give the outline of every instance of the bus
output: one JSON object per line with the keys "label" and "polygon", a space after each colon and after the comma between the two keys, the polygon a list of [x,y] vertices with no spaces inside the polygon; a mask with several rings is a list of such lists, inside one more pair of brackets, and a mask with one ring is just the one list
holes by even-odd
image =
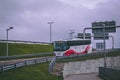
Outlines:
{"label": "bus", "polygon": [[91,41],[90,39],[72,39],[74,40],[69,40],[55,41],[53,43],[54,48],[54,52],[55,56],[69,56],[75,54],[86,54],[91,53],[92,50]]}

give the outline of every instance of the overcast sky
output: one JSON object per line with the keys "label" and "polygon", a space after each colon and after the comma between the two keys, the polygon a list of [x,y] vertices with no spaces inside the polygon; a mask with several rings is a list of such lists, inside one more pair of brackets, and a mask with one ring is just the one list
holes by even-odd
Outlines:
{"label": "overcast sky", "polygon": [[[120,25],[120,0],[0,0],[0,39],[6,39],[6,28],[7,30],[8,26],[12,26],[15,28],[9,31],[9,39],[14,40],[25,40],[36,41],[49,42],[50,28],[48,22],[49,22],[53,21],[54,23],[52,25],[52,41],[62,39],[68,39],[69,37],[70,30],[74,30],[75,31],[74,36],[76,36],[78,32],[83,32],[83,29],[86,27],[91,27],[91,23],[96,21],[100,22],[101,21],[109,21],[114,20],[116,21],[116,25]],[[115,45],[116,47],[120,47],[120,33],[119,35],[120,29],[117,28],[117,32],[109,35],[113,35],[115,38]],[[111,40],[106,41],[110,43],[111,43]],[[90,32],[89,30],[85,32]]]}

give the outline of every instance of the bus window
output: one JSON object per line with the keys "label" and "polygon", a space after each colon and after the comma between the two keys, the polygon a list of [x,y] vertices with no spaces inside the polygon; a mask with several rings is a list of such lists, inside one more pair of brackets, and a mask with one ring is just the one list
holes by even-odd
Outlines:
{"label": "bus window", "polygon": [[68,49],[70,47],[66,44],[68,43],[64,41],[57,41],[55,42],[54,43],[54,51],[64,51]]}
{"label": "bus window", "polygon": [[91,44],[91,40],[75,40],[73,41],[67,41],[67,44],[70,46],[83,45]]}

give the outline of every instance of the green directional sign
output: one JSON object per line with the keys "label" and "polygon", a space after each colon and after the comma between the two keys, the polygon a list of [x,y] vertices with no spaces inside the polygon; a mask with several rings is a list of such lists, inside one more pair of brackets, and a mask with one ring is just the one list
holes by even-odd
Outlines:
{"label": "green directional sign", "polygon": [[96,49],[101,50],[105,49],[104,48],[104,43],[102,42],[98,42],[100,43],[96,43]]}
{"label": "green directional sign", "polygon": [[107,33],[116,32],[116,28],[115,25],[116,27],[116,22],[114,21],[106,21],[104,22],[93,22],[92,25],[93,30],[92,28],[92,33],[99,33],[103,32],[103,23],[105,26],[105,33]]}
{"label": "green directional sign", "polygon": [[[104,38],[104,34],[102,33],[94,33],[94,40],[103,40]],[[105,33],[105,39],[109,39],[109,34],[107,33]]]}
{"label": "green directional sign", "polygon": [[[91,34],[89,33],[85,33],[85,39],[91,39]],[[78,33],[77,38],[79,38],[83,39],[83,33]]]}

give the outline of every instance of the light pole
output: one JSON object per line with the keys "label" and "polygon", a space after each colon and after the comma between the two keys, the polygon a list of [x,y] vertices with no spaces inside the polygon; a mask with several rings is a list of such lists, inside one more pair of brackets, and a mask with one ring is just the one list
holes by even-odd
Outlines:
{"label": "light pole", "polygon": [[50,26],[50,44],[52,41],[52,24],[55,22],[48,22],[48,23]]}
{"label": "light pole", "polygon": [[14,28],[12,27],[8,27],[10,28],[6,29],[7,33],[7,45],[6,56],[8,56],[8,31]]}

